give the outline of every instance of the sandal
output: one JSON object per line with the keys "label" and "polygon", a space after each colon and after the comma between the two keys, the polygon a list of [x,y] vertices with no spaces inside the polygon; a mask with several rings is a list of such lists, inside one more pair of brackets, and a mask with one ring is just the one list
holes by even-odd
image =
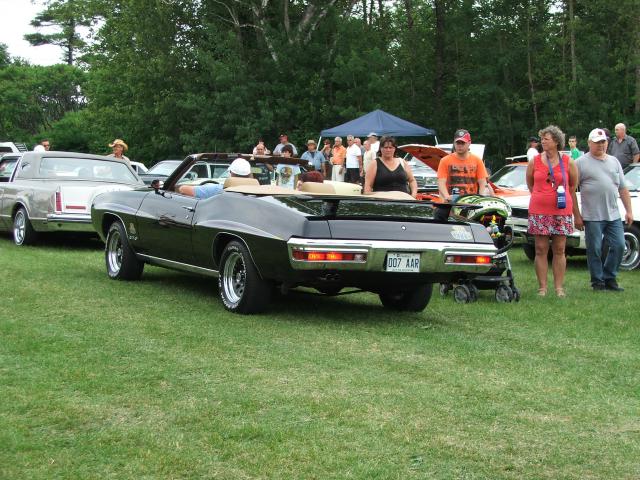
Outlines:
{"label": "sandal", "polygon": [[538,290],[537,295],[541,297],[545,297],[547,292],[547,291],[546,287],[540,287]]}
{"label": "sandal", "polygon": [[566,297],[566,294],[563,288],[561,287],[559,287],[555,289],[556,291],[556,296],[560,298],[562,298]]}

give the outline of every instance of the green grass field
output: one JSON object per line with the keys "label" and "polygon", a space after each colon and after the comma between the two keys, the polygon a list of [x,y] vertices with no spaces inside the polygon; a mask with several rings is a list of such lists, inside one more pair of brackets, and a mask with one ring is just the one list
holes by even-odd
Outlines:
{"label": "green grass field", "polygon": [[639,271],[621,273],[620,282],[627,289],[623,294],[590,292],[585,258],[570,259],[566,299],[537,298],[533,266],[518,249],[512,253],[516,280],[524,295],[519,304],[497,304],[486,290],[476,304],[460,305],[436,295],[421,314],[396,314],[382,309],[375,295],[363,294],[326,298],[295,293],[277,300],[267,315],[235,316],[223,310],[214,281],[148,266],[140,282],[112,282],[106,275],[99,242],[50,242],[34,247],[15,247],[7,236],[0,237],[0,267],[2,274],[2,307],[0,311],[0,479],[170,478],[361,479],[640,479],[640,358]]}

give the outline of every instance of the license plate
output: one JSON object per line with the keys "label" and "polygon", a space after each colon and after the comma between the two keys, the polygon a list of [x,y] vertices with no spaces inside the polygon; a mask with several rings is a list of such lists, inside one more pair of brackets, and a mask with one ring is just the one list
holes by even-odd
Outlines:
{"label": "license plate", "polygon": [[396,253],[392,252],[387,254],[386,267],[386,271],[393,272],[420,272],[420,253]]}

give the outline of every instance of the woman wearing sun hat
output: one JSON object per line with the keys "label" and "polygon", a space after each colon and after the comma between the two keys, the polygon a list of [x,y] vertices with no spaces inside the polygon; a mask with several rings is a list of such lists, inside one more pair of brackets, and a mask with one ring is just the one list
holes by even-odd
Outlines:
{"label": "woman wearing sun hat", "polygon": [[113,153],[107,156],[114,157],[119,159],[123,159],[130,163],[130,159],[123,154],[128,150],[128,145],[121,139],[116,139],[108,145],[113,149]]}

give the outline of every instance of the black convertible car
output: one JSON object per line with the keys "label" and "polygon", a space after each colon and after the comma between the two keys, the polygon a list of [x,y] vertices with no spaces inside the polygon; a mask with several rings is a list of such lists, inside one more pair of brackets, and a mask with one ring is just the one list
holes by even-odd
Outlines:
{"label": "black convertible car", "polygon": [[[92,205],[92,218],[95,228],[106,243],[105,258],[108,275],[114,279],[139,279],[146,263],[218,278],[219,292],[225,307],[232,312],[252,313],[264,310],[273,292],[306,286],[328,295],[335,295],[348,286],[378,294],[383,306],[398,310],[422,311],[430,301],[433,282],[453,281],[485,273],[491,268],[495,247],[484,226],[453,218],[441,223],[433,220],[433,206],[397,192],[368,195],[340,195],[333,192],[333,185],[304,183],[302,192],[260,184],[255,179],[227,178],[224,193],[202,200],[176,193],[177,186],[192,180],[187,174],[195,163],[228,160],[229,154],[198,154],[187,157],[160,189],[140,188],[136,190],[101,194]],[[262,172],[267,159],[254,160],[246,157],[257,172]],[[274,157],[273,164],[283,161]]]}

